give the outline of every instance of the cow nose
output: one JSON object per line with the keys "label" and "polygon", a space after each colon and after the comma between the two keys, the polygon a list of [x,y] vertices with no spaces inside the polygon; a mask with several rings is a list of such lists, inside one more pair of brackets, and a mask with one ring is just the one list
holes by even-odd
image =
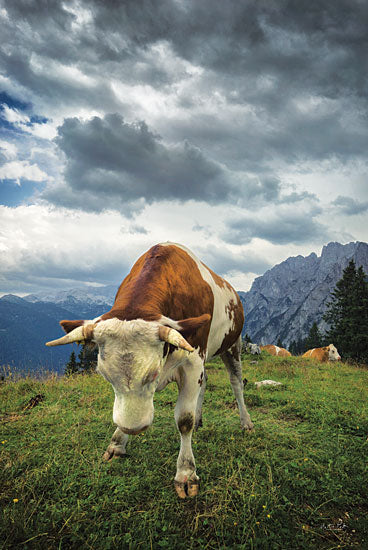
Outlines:
{"label": "cow nose", "polygon": [[146,430],[149,426],[150,425],[146,425],[146,426],[139,428],[135,429],[131,429],[123,427],[120,427],[121,431],[128,435],[136,435]]}

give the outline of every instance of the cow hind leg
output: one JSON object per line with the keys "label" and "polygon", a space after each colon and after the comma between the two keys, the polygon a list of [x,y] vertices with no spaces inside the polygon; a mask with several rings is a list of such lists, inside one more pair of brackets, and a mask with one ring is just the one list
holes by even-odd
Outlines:
{"label": "cow hind leg", "polygon": [[111,441],[108,447],[103,456],[103,460],[109,461],[113,458],[117,458],[122,457],[126,455],[126,446],[129,436],[120,430],[120,428],[117,428],[114,433],[112,437]]}
{"label": "cow hind leg", "polygon": [[203,375],[199,378],[198,382],[200,386],[201,386],[200,391],[198,398],[195,417],[195,431],[196,431],[203,425],[202,420],[202,408],[206,386],[207,381],[208,377],[206,372],[204,368],[203,371]]}
{"label": "cow hind leg", "polygon": [[234,346],[222,354],[221,357],[225,365],[228,372],[230,381],[238,406],[242,428],[246,430],[253,430],[253,424],[244,402],[243,389],[244,387],[242,377],[241,350],[241,340],[239,339]]}

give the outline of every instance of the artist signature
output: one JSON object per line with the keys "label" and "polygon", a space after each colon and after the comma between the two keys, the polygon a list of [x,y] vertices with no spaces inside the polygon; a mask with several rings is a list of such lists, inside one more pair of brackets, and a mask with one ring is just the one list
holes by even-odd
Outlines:
{"label": "artist signature", "polygon": [[342,519],[339,519],[336,523],[324,524],[321,527],[322,529],[334,531],[339,531],[347,529],[348,526],[344,523]]}

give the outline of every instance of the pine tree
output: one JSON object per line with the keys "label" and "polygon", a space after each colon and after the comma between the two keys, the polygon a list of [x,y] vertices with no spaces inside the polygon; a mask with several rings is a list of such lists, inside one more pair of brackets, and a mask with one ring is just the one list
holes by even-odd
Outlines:
{"label": "pine tree", "polygon": [[361,267],[357,270],[353,259],[351,260],[343,273],[342,277],[337,283],[335,288],[331,294],[332,299],[327,305],[327,309],[324,318],[331,326],[326,335],[329,343],[333,343],[337,348],[340,354],[346,358],[353,358],[362,361],[368,361],[368,284],[366,279],[366,275]]}
{"label": "pine tree", "polygon": [[289,350],[292,355],[299,355],[303,354],[306,350],[307,349],[305,344],[306,340],[302,338],[291,342],[289,346]]}
{"label": "pine tree", "polygon": [[351,356],[360,361],[368,362],[368,286],[367,277],[361,265],[356,272],[356,276],[353,294],[353,307],[351,323],[352,328],[351,347]]}
{"label": "pine tree", "polygon": [[296,341],[294,340],[292,341],[291,341],[289,346],[289,350],[292,355],[296,355],[298,354]]}
{"label": "pine tree", "polygon": [[284,346],[282,342],[280,337],[279,337],[276,344],[277,347],[284,348]]}
{"label": "pine tree", "polygon": [[314,322],[304,343],[306,350],[314,348],[317,348],[322,346],[322,336],[320,331],[319,330],[316,322]]}
{"label": "pine tree", "polygon": [[96,367],[97,363],[97,349],[95,346],[88,343],[83,343],[80,352],[78,356],[79,362],[79,368],[81,373],[90,373],[94,371]]}
{"label": "pine tree", "polygon": [[70,376],[74,374],[78,373],[79,369],[76,359],[76,356],[74,351],[72,351],[70,357],[69,361],[66,366],[65,369],[64,375],[66,376]]}

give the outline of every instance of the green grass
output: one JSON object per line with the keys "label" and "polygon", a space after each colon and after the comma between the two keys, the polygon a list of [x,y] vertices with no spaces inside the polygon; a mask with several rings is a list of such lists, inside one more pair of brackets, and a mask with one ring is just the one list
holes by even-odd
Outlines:
{"label": "green grass", "polygon": [[[201,483],[199,497],[179,501],[173,487],[179,443],[173,417],[177,391],[173,383],[155,397],[155,421],[149,431],[130,439],[127,458],[105,463],[100,460],[114,430],[112,419],[113,392],[110,385],[97,375],[43,380],[26,379],[1,384],[0,497],[2,509],[0,543],[5,548],[162,549],[301,549],[368,548],[368,500],[367,496],[368,417],[367,402],[368,370],[358,366],[321,364],[299,358],[272,358],[264,354],[255,364],[253,358],[244,360],[244,374],[250,382],[245,389],[245,399],[256,428],[251,434],[243,434],[225,369],[215,362],[208,365],[209,380],[204,403],[203,426],[193,437],[193,448]],[[283,382],[283,387],[256,389],[252,382],[268,378]],[[29,398],[44,393],[45,399],[35,408],[24,410]]]}

